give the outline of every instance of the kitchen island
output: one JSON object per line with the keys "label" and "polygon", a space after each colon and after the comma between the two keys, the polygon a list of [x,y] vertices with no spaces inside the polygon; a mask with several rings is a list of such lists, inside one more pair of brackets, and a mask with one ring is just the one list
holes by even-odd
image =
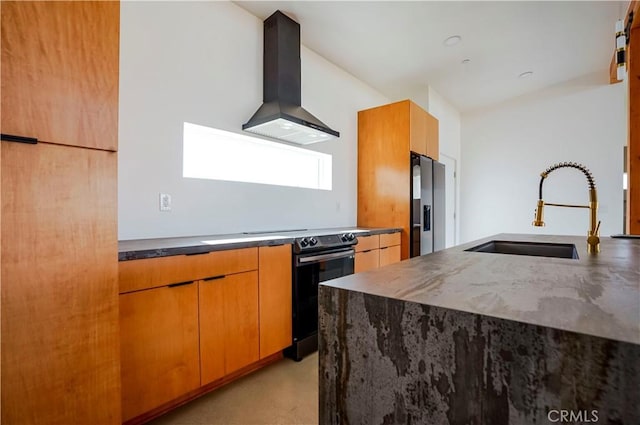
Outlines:
{"label": "kitchen island", "polygon": [[[561,422],[623,424],[640,423],[640,240],[602,238],[600,254],[587,255],[585,237],[547,236],[502,234],[375,270],[330,281],[320,287],[320,424],[388,424],[392,423],[521,425]],[[567,259],[465,251],[492,240],[575,244],[579,259]]]}

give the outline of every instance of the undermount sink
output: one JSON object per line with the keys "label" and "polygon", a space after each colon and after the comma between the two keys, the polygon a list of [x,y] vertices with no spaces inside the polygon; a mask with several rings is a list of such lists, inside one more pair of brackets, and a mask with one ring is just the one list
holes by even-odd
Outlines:
{"label": "undermount sink", "polygon": [[551,257],[571,259],[579,259],[575,244],[549,243],[531,242],[509,241],[501,241],[493,240],[465,250],[471,252],[493,253],[498,254],[524,255],[531,256]]}

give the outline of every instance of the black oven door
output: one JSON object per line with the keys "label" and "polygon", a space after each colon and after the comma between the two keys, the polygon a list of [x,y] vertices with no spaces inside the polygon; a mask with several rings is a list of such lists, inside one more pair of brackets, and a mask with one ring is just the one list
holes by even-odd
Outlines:
{"label": "black oven door", "polygon": [[354,265],[355,251],[351,248],[345,249],[330,250],[312,253],[299,254],[294,256],[293,297],[293,358],[299,360],[305,355],[317,350],[318,314],[318,286],[322,282],[354,273]]}

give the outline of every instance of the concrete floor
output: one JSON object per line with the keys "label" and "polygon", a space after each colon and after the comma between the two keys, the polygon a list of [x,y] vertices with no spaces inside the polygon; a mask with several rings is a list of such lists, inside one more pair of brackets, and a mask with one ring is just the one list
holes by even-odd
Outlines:
{"label": "concrete floor", "polygon": [[318,355],[315,353],[298,362],[288,359],[284,359],[240,379],[170,412],[149,423],[153,425],[179,425],[254,424],[305,425],[318,424]]}

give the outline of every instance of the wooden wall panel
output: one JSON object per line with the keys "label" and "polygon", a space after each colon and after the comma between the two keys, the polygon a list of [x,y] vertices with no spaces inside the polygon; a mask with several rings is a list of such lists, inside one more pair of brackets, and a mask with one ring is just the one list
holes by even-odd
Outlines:
{"label": "wooden wall panel", "polygon": [[[631,32],[628,56],[629,117],[629,128],[627,158],[628,185],[627,194],[627,231],[629,234],[640,235],[640,26],[636,26],[636,20],[634,22],[634,28]],[[637,21],[640,21],[640,15],[638,15]]]}
{"label": "wooden wall panel", "polygon": [[2,352],[1,356],[2,424],[74,424],[79,423],[114,424],[120,422],[120,391],[117,268],[117,216],[116,153],[44,144],[32,145],[2,142],[1,159],[2,226],[1,231],[2,270],[1,309]]}
{"label": "wooden wall panel", "polygon": [[2,133],[33,137],[47,142],[117,151],[118,118],[119,26],[120,3],[116,1],[2,1],[1,14],[2,43],[1,48]]}

